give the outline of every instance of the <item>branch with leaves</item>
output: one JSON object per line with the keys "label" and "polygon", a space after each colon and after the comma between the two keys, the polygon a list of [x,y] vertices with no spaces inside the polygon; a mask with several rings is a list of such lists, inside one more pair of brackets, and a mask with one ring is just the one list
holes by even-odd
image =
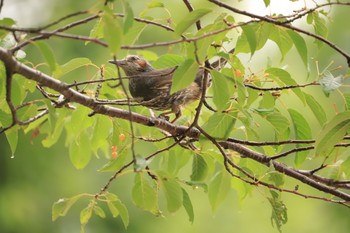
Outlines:
{"label": "branch with leaves", "polygon": [[[185,187],[202,187],[209,192],[218,189],[229,190],[231,181],[249,184],[248,192],[255,187],[263,187],[270,192],[266,195],[274,211],[277,204],[283,209],[282,218],[272,218],[279,229],[285,222],[284,204],[280,199],[280,192],[343,205],[349,207],[350,197],[349,156],[342,153],[349,146],[347,132],[350,126],[350,94],[341,92],[345,110],[330,118],[322,106],[314,96],[303,91],[312,87],[322,89],[327,97],[342,86],[344,75],[335,76],[327,67],[310,81],[300,85],[286,69],[267,66],[262,77],[246,74],[248,69],[239,58],[241,53],[253,54],[264,46],[268,40],[275,42],[280,49],[283,58],[294,44],[305,67],[309,67],[306,42],[300,34],[307,35],[332,48],[350,64],[349,54],[326,38],[317,28],[324,20],[318,11],[327,6],[349,6],[349,3],[331,2],[300,10],[288,16],[262,16],[230,6],[220,1],[208,1],[231,12],[218,14],[210,9],[195,9],[189,0],[182,0],[189,12],[174,26],[170,12],[162,3],[152,2],[147,6],[163,8],[170,17],[166,19],[135,17],[129,2],[123,1],[123,13],[115,13],[109,0],[93,11],[87,10],[72,13],[42,27],[34,28],[15,27],[13,21],[5,21],[0,26],[2,39],[13,36],[14,44],[0,49],[0,59],[3,63],[0,94],[6,101],[1,103],[0,133],[17,133],[21,129],[38,132],[45,122],[50,121],[51,131],[43,141],[43,145],[49,147],[55,144],[65,128],[70,139],[68,145],[73,165],[78,168],[86,167],[92,153],[106,152],[112,147],[112,157],[101,171],[114,173],[96,194],[79,195],[56,202],[53,207],[53,219],[63,216],[74,203],[83,196],[88,196],[92,199],[81,213],[81,225],[85,225],[99,204],[106,203],[113,216],[120,214],[124,224],[128,224],[127,209],[118,196],[110,191],[114,181],[125,174],[134,174],[133,201],[139,207],[157,215],[161,214],[157,201],[159,188],[166,192],[171,207],[168,212],[174,212],[183,206],[192,220],[194,216],[190,199]],[[123,76],[119,68],[95,65],[87,58],[75,58],[62,65],[58,64],[48,44],[52,37],[75,40],[86,44],[90,42],[103,51],[108,49],[114,60],[127,50],[139,50],[147,56],[146,49],[158,47],[180,48],[185,56],[169,53],[152,59],[156,69],[175,67],[171,72],[174,87],[184,82],[191,84],[199,68],[203,69],[203,83],[200,99],[191,111],[177,125],[160,118],[146,115],[142,102],[133,101],[125,83],[134,76]],[[19,52],[36,44],[48,64],[47,73],[28,61],[20,61]],[[315,134],[303,112],[287,107],[284,103],[286,95],[296,97],[309,112],[314,115],[322,129]],[[135,44],[146,26],[156,27],[171,34],[168,39],[144,44]],[[75,77],[69,82],[59,78],[81,67],[92,67],[97,70],[92,78]],[[306,16],[315,28],[314,33],[292,25],[297,20]],[[95,23],[89,35],[75,34],[74,29],[89,22]],[[193,163],[189,178],[180,178],[178,173],[189,161],[189,157]],[[139,142],[158,148],[147,154],[136,149]],[[262,140],[261,129],[270,127],[268,134],[273,135],[275,141]],[[172,171],[154,162],[157,157],[172,164]],[[249,20],[237,23],[231,13],[247,16]],[[308,157],[315,162],[306,169],[300,168]],[[313,187],[317,192],[308,195],[300,186]],[[237,41],[233,42],[229,33],[240,33]],[[85,16],[59,28],[66,20]],[[283,183],[288,177],[295,186],[291,187]],[[214,210],[222,200],[215,200],[211,203]],[[213,17],[210,23],[205,24],[202,17]],[[31,37],[21,37],[19,33],[30,33]],[[339,175],[335,177],[329,177],[330,170]],[[113,144],[117,141],[122,145],[119,149]],[[181,160],[181,154],[188,156],[187,160]],[[267,81],[276,85],[266,86]],[[38,98],[36,93],[42,94],[42,99]],[[321,166],[318,158],[324,159]],[[213,87],[207,88],[210,81]],[[206,111],[203,106],[213,111]],[[294,157],[294,164],[289,161]],[[196,30],[190,30],[195,25]]]}

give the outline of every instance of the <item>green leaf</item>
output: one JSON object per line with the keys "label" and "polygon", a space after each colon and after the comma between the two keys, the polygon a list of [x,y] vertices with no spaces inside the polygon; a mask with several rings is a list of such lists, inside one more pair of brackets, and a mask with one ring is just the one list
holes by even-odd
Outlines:
{"label": "green leaf", "polygon": [[12,153],[11,158],[13,158],[17,148],[18,142],[18,127],[13,127],[6,131],[5,130],[5,134],[8,142],[10,146],[11,152]]}
{"label": "green leaf", "polygon": [[62,65],[60,70],[54,73],[54,75],[57,79],[58,78],[74,70],[84,66],[90,65],[92,64],[91,60],[87,58],[82,57],[80,58],[75,58]]}
{"label": "green leaf", "polygon": [[273,173],[269,173],[269,181],[270,181],[276,185],[277,187],[281,187],[285,182],[284,175],[276,172],[271,172]]}
{"label": "green leaf", "polygon": [[[256,50],[261,49],[266,43],[269,38],[271,31],[273,27],[273,25],[269,23],[265,22],[259,22],[261,23],[253,24],[252,24],[253,26],[256,25],[256,28],[254,28],[255,32],[255,36],[257,39],[257,43]],[[236,65],[235,68],[237,68]]]}
{"label": "green leaf", "polygon": [[79,135],[77,135],[77,138],[71,142],[69,149],[69,153],[70,159],[72,163],[76,169],[83,169],[89,162],[91,158],[91,147],[89,137],[87,133],[84,132]]}
{"label": "green leaf", "polygon": [[308,94],[304,93],[305,98],[308,105],[321,126],[323,126],[326,121],[327,121],[327,117],[325,112],[321,104],[320,105],[313,96]]}
{"label": "green leaf", "polygon": [[[42,145],[47,148],[50,147],[56,143],[60,137],[64,128],[66,121],[66,114],[69,112],[65,109],[61,109],[55,112],[53,110],[52,112],[50,111],[51,115],[50,113],[48,117],[49,124],[52,130],[49,131],[49,133],[46,138],[42,141]],[[53,109],[50,105],[48,106]]]}
{"label": "green leaf", "polygon": [[195,79],[199,66],[193,59],[187,59],[179,65],[179,66],[175,71],[173,75],[173,81],[171,89],[171,93],[174,93],[184,88],[189,86]]}
{"label": "green leaf", "polygon": [[287,118],[280,114],[281,113],[276,112],[275,113],[269,114],[266,116],[266,120],[269,121],[274,128],[276,132],[280,135],[284,135],[284,134],[289,127],[290,124]]}
{"label": "green leaf", "polygon": [[212,85],[213,95],[213,101],[216,106],[219,110],[224,110],[227,105],[231,96],[229,86],[233,86],[234,85],[233,80],[226,76],[215,70],[211,70],[212,79],[213,81]]}
{"label": "green leaf", "polygon": [[194,221],[194,213],[192,203],[188,194],[185,190],[185,189],[182,188],[183,198],[183,205],[188,215],[189,219],[189,220],[192,224]]}
{"label": "green leaf", "polygon": [[[101,17],[99,20],[97,20],[95,24],[91,30],[90,33],[89,37],[92,38],[96,38],[98,39],[103,38],[104,34],[104,30],[103,32],[104,27],[103,27],[104,25]],[[91,42],[86,40],[85,45]]]}
{"label": "green leaf", "polygon": [[169,151],[169,153],[167,157],[164,158],[168,159],[165,161],[167,165],[167,172],[173,177],[175,177],[181,168],[182,168],[187,165],[187,164],[191,158],[191,156],[189,155],[195,154],[188,151],[183,151],[182,148],[178,147],[177,148],[173,148],[173,149]]}
{"label": "green leaf", "polygon": [[176,54],[166,54],[161,56],[156,60],[156,61],[152,63],[152,65],[153,67],[158,69],[165,68],[170,68],[175,67],[181,64],[184,60],[185,59],[181,56]]}
{"label": "green leaf", "polygon": [[78,195],[70,198],[62,198],[55,202],[52,207],[52,221],[55,221],[58,217],[65,216],[68,212],[69,210],[82,195]]}
{"label": "green leaf", "polygon": [[293,42],[288,34],[286,29],[279,26],[274,26],[270,34],[270,39],[276,43],[276,44],[279,48],[282,56],[281,60],[283,61],[287,53],[291,48],[293,44]]}
{"label": "green leaf", "polygon": [[158,214],[159,212],[158,208],[157,195],[157,188],[152,188],[152,187],[147,179],[145,174],[141,173],[137,173],[135,176],[134,186],[132,190],[132,199],[136,206],[150,212],[154,214]]}
{"label": "green leaf", "polygon": [[[299,84],[291,77],[291,76],[288,72],[282,69],[278,68],[270,68],[266,70],[265,73],[269,74],[269,78],[271,78],[278,82],[278,83],[282,83],[288,86],[295,86]],[[306,102],[305,97],[303,92],[299,89],[301,88],[292,88],[292,90],[299,98],[302,102],[304,105]]]}
{"label": "green leaf", "polygon": [[246,36],[250,49],[251,53],[251,57],[255,53],[257,44],[257,40],[256,36],[255,31],[252,26],[248,25],[241,27],[243,31]]}
{"label": "green leaf", "polygon": [[179,35],[180,35],[184,32],[192,25],[201,18],[212,11],[211,9],[196,9],[186,15],[182,17],[182,19],[177,25],[175,29],[175,33]]}
{"label": "green leaf", "polygon": [[89,205],[80,212],[80,221],[81,225],[86,225],[90,219],[91,218],[94,205],[89,204]]}
{"label": "green leaf", "polygon": [[97,171],[102,172],[114,172],[118,171],[121,167],[125,165],[126,157],[127,159],[127,153],[121,153],[117,158],[113,159],[106,164],[100,169]]}
{"label": "green leaf", "polygon": [[323,90],[327,97],[328,97],[331,92],[339,88],[342,84],[343,80],[343,76],[341,75],[334,77],[332,73],[328,71],[325,71],[323,77],[319,82]]}
{"label": "green leaf", "polygon": [[112,120],[108,117],[107,117],[100,115],[96,115],[98,116],[94,116],[95,120],[95,123],[93,127],[93,130],[91,142],[91,146],[95,152],[96,153],[98,149],[103,147],[107,145],[108,144],[106,140],[112,133],[113,128],[113,124]]}
{"label": "green leaf", "polygon": [[139,38],[139,37],[145,28],[146,28],[147,24],[139,22],[136,22],[134,21],[133,25],[123,37],[123,41],[128,43],[130,45],[135,44]]}
{"label": "green leaf", "polygon": [[124,33],[125,35],[132,26],[134,21],[134,14],[132,9],[128,1],[127,0],[123,0],[122,3],[123,3],[125,15],[124,20]]}
{"label": "green leaf", "polygon": [[[8,17],[1,19],[0,21],[0,25],[9,27],[17,23],[11,18],[6,18]],[[9,32],[6,30],[0,30],[0,38],[1,38],[8,34]]]}
{"label": "green leaf", "polygon": [[96,205],[95,205],[93,209],[95,214],[98,216],[102,218],[106,218],[106,215],[103,209],[100,207]]}
{"label": "green leaf", "polygon": [[265,7],[268,7],[270,4],[270,0],[264,0]]}
{"label": "green leaf", "polygon": [[159,1],[152,0],[152,2],[148,3],[147,2],[147,7],[150,8],[163,8],[164,6],[165,5],[161,2],[157,2]]}
{"label": "green leaf", "polygon": [[122,43],[123,31],[122,27],[118,19],[114,19],[112,14],[113,13],[108,10],[103,14],[102,19],[104,23],[104,34],[106,41],[107,41],[109,50],[111,54],[117,54],[117,53]]}
{"label": "green leaf", "polygon": [[[350,110],[350,92],[345,92],[347,93],[341,93],[343,96],[345,103],[346,110]],[[1,110],[0,112],[0,123],[1,121]]]}
{"label": "green leaf", "polygon": [[[316,34],[326,39],[328,35],[328,30],[325,19],[321,18],[318,12],[316,11],[312,12],[313,18],[314,25],[313,23],[314,29]],[[315,42],[318,46],[319,48],[325,43],[323,42],[322,42],[317,39],[316,38]]]}
{"label": "green leaf", "polygon": [[223,139],[227,138],[230,134],[236,121],[236,113],[230,112],[232,113],[226,113],[216,112],[211,116],[205,124],[204,123],[203,129],[207,132],[213,137],[215,138],[219,138]]}
{"label": "green leaf", "polygon": [[282,225],[286,224],[288,220],[287,209],[285,205],[279,198],[279,194],[273,191],[270,191],[272,195],[272,198],[268,197],[268,199],[272,207],[271,220],[273,226],[275,224],[279,232],[283,232],[281,230]]}
{"label": "green leaf", "polygon": [[121,218],[123,222],[125,229],[126,229],[129,224],[129,216],[128,211],[125,205],[118,199],[115,200],[107,202],[107,205],[114,218],[118,217],[120,215]]}
{"label": "green leaf", "polygon": [[313,14],[307,14],[307,22],[308,24],[312,24],[314,19],[313,16]]}
{"label": "green leaf", "polygon": [[327,156],[333,149],[334,145],[341,141],[346,133],[350,126],[350,111],[347,111],[340,113],[334,117],[331,121],[326,124],[316,138],[315,149],[315,155],[318,156]]}
{"label": "green leaf", "polygon": [[305,40],[304,39],[301,35],[292,30],[287,30],[288,35],[289,35],[293,42],[302,60],[306,67],[308,67],[308,52]]}
{"label": "green leaf", "polygon": [[[292,119],[294,129],[295,133],[296,139],[301,140],[313,139],[312,138],[312,132],[310,127],[308,123],[301,113],[297,111],[292,109],[288,109],[288,111]],[[303,151],[297,153],[295,159],[295,164],[298,166],[302,164],[305,160],[307,156],[309,153],[309,151]],[[303,146],[303,144],[298,144],[297,147],[298,148]]]}
{"label": "green leaf", "polygon": [[202,181],[207,177],[208,173],[208,167],[206,162],[201,155],[194,154],[193,156],[192,167],[191,181]]}
{"label": "green leaf", "polygon": [[183,194],[182,190],[180,186],[176,180],[172,178],[169,178],[161,177],[161,182],[162,186],[167,202],[167,208],[170,213],[172,213],[176,211],[182,206],[183,202]]}
{"label": "green leaf", "polygon": [[212,180],[209,185],[208,195],[210,204],[212,208],[212,211],[215,212],[220,204],[222,204],[229,192],[231,188],[231,178],[227,171],[223,168],[221,171],[216,174]]}
{"label": "green leaf", "polygon": [[55,57],[53,52],[51,48],[45,42],[41,41],[35,41],[34,43],[36,46],[40,51],[48,64],[51,71],[51,72],[55,72],[57,68],[57,65]]}

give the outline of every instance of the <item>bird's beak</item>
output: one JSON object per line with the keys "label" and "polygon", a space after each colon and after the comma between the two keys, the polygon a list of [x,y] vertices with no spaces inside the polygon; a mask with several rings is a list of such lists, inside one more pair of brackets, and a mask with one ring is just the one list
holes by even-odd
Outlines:
{"label": "bird's beak", "polygon": [[107,62],[120,66],[122,66],[127,64],[126,60],[110,60]]}

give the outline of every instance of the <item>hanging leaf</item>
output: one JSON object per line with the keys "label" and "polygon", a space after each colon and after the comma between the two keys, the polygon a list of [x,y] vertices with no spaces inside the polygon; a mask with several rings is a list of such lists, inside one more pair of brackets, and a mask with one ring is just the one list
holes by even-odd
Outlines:
{"label": "hanging leaf", "polygon": [[318,156],[327,156],[333,149],[335,144],[336,144],[341,141],[346,133],[350,126],[350,111],[346,111],[341,113],[340,113],[334,117],[331,121],[326,124],[316,138],[315,149],[315,155]]}
{"label": "hanging leaf", "polygon": [[255,53],[257,44],[257,40],[254,28],[252,26],[248,25],[241,27],[243,31],[243,32],[246,36],[250,49],[251,53],[251,57]]}
{"label": "hanging leaf", "polygon": [[35,41],[34,43],[38,48],[42,54],[46,61],[49,66],[50,70],[52,73],[55,72],[58,66],[56,62],[56,60],[53,52],[51,48],[45,42],[41,41]]}
{"label": "hanging leaf", "polygon": [[[313,16],[313,23],[314,29],[316,34],[326,39],[328,35],[328,30],[325,19],[321,18],[319,14],[319,12],[315,11],[311,13]],[[320,49],[324,43],[324,42],[321,41],[317,39],[316,38],[315,42],[318,46]]]}
{"label": "hanging leaf", "polygon": [[118,19],[114,19],[113,16],[112,12],[110,10],[106,10],[102,17],[102,19],[104,23],[104,34],[106,41],[107,41],[109,50],[111,54],[116,54],[119,49],[121,45],[123,34],[123,30],[119,20]]}
{"label": "hanging leaf", "polygon": [[176,54],[166,54],[161,56],[160,56],[156,61],[152,63],[152,65],[153,67],[158,69],[165,68],[172,68],[177,66],[181,64],[184,60],[185,59],[181,56]]}
{"label": "hanging leaf", "polygon": [[201,155],[194,154],[193,156],[192,167],[191,181],[202,181],[207,177],[208,173],[208,167],[206,162]]}
{"label": "hanging leaf", "polygon": [[182,21],[180,21],[177,25],[175,29],[175,33],[179,35],[180,35],[184,32],[192,25],[201,18],[212,11],[211,9],[197,9],[192,11],[186,15],[182,17]]}
{"label": "hanging leaf", "polygon": [[266,120],[271,123],[271,124],[274,128],[277,133],[277,134],[282,135],[286,134],[285,133],[288,129],[290,125],[290,123],[286,117],[285,117],[281,114],[277,112],[273,112],[275,113],[268,114],[266,117]]}
{"label": "hanging leaf", "polygon": [[327,121],[327,117],[325,112],[324,109],[321,104],[320,105],[313,96],[306,93],[304,93],[305,98],[308,105],[311,110],[321,126],[323,126],[326,121]]}
{"label": "hanging leaf", "polygon": [[308,67],[308,52],[305,40],[304,39],[300,34],[295,32],[296,31],[291,30],[287,30],[288,35],[289,35],[293,42],[295,47],[297,50],[302,60],[306,67]]}
{"label": "hanging leaf", "polygon": [[127,0],[123,0],[122,2],[124,7],[125,16],[124,18],[124,22],[123,29],[125,35],[132,26],[134,21],[134,14],[132,9],[128,1]]}
{"label": "hanging leaf", "polygon": [[219,205],[223,203],[231,188],[231,178],[227,171],[223,169],[215,175],[209,185],[208,195],[210,204],[212,208],[212,211],[215,212],[219,206]]}
{"label": "hanging leaf", "polygon": [[276,44],[279,48],[282,56],[281,60],[283,61],[287,53],[291,48],[293,44],[293,42],[288,34],[286,29],[279,26],[274,26],[270,34],[270,39],[276,43]]}
{"label": "hanging leaf", "polygon": [[[284,84],[288,86],[295,86],[299,84],[291,77],[291,76],[287,71],[279,68],[270,68],[265,71],[266,74],[269,74],[269,78],[271,78],[278,82],[280,84]],[[299,98],[302,102],[304,104],[306,103],[305,96],[304,98],[304,93],[299,89],[301,88],[292,88],[292,90]]]}
{"label": "hanging leaf", "polygon": [[276,224],[275,225],[280,233],[281,231],[282,233],[281,229],[282,225],[286,224],[288,220],[287,209],[284,203],[280,200],[279,195],[279,194],[273,191],[270,191],[272,198],[268,197],[268,199],[270,203],[272,208],[271,219],[272,225]]}
{"label": "hanging leaf", "polygon": [[76,140],[73,140],[70,145],[69,149],[69,153],[70,159],[75,168],[79,169],[83,169],[89,162],[91,158],[91,147],[89,137],[90,136],[86,133],[84,132],[77,136]]}
{"label": "hanging leaf", "polygon": [[212,137],[224,139],[227,138],[230,134],[236,121],[236,113],[230,112],[232,113],[225,113],[217,112],[212,115],[204,125],[203,128],[206,132],[209,132]]}
{"label": "hanging leaf", "polygon": [[[310,127],[308,123],[302,114],[297,111],[292,109],[288,109],[288,111],[292,119],[295,135],[296,139],[299,140],[303,140],[312,139],[312,132]],[[296,153],[295,160],[295,164],[298,166],[302,164],[305,160],[307,156],[309,153],[309,151],[304,151]],[[305,144],[299,144],[298,143],[297,148],[305,146]]]}
{"label": "hanging leaf", "polygon": [[60,69],[54,73],[55,78],[60,78],[61,76],[65,75],[70,72],[84,66],[91,65],[92,63],[90,59],[82,57],[78,58],[75,58],[62,65]]}
{"label": "hanging leaf", "polygon": [[187,59],[179,65],[179,66],[174,72],[173,77],[173,81],[171,89],[171,94],[184,88],[189,86],[195,79],[199,66],[193,59]]}
{"label": "hanging leaf", "polygon": [[136,206],[150,212],[154,214],[159,214],[158,205],[157,194],[156,187],[152,188],[147,178],[145,177],[146,175],[142,173],[137,173],[135,176],[134,186],[132,190],[132,199]]}
{"label": "hanging leaf", "polygon": [[52,221],[55,221],[58,217],[65,216],[69,210],[83,195],[79,195],[69,198],[62,198],[55,202],[52,207]]}
{"label": "hanging leaf", "polygon": [[213,101],[216,106],[219,110],[223,110],[226,108],[230,98],[232,94],[230,91],[229,86],[233,86],[234,85],[233,80],[226,76],[215,70],[211,70],[211,73],[213,81],[212,85],[213,95]]}
{"label": "hanging leaf", "polygon": [[172,213],[178,210],[183,204],[183,195],[182,190],[180,186],[177,181],[173,178],[163,177],[160,175],[161,186],[164,192],[167,202],[167,207],[168,211]]}
{"label": "hanging leaf", "polygon": [[183,205],[188,215],[189,219],[189,220],[192,224],[194,220],[194,214],[193,207],[192,203],[188,194],[185,190],[185,189],[182,188],[183,196]]}

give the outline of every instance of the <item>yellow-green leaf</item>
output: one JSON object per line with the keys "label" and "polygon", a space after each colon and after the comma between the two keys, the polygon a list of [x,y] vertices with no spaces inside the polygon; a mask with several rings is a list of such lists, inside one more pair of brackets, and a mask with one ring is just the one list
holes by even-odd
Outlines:
{"label": "yellow-green leaf", "polygon": [[179,66],[174,72],[173,77],[173,81],[171,89],[171,93],[173,93],[182,89],[190,85],[195,79],[199,66],[193,59],[187,59],[179,65]]}
{"label": "yellow-green leaf", "polygon": [[225,199],[231,188],[231,178],[227,171],[223,169],[215,175],[209,185],[208,195],[210,204],[213,212],[216,211],[220,204],[222,204]]}
{"label": "yellow-green leaf", "polygon": [[336,144],[342,140],[350,126],[350,111],[347,111],[340,113],[334,117],[331,121],[326,124],[316,138],[315,149],[315,155],[318,156],[327,156],[333,149],[335,144]]}
{"label": "yellow-green leaf", "polygon": [[182,17],[182,19],[177,25],[175,29],[175,34],[176,32],[179,36],[180,35],[184,32],[192,25],[202,17],[212,11],[211,9],[197,9],[193,11]]}
{"label": "yellow-green leaf", "polygon": [[70,198],[62,198],[55,202],[52,207],[52,221],[55,221],[58,217],[63,216],[65,216],[69,210],[73,205],[82,195],[78,195]]}
{"label": "yellow-green leaf", "polygon": [[158,214],[159,212],[158,207],[158,203],[157,188],[151,186],[145,174],[141,173],[137,173],[135,176],[134,186],[132,190],[132,199],[136,206],[150,212],[154,214]]}

